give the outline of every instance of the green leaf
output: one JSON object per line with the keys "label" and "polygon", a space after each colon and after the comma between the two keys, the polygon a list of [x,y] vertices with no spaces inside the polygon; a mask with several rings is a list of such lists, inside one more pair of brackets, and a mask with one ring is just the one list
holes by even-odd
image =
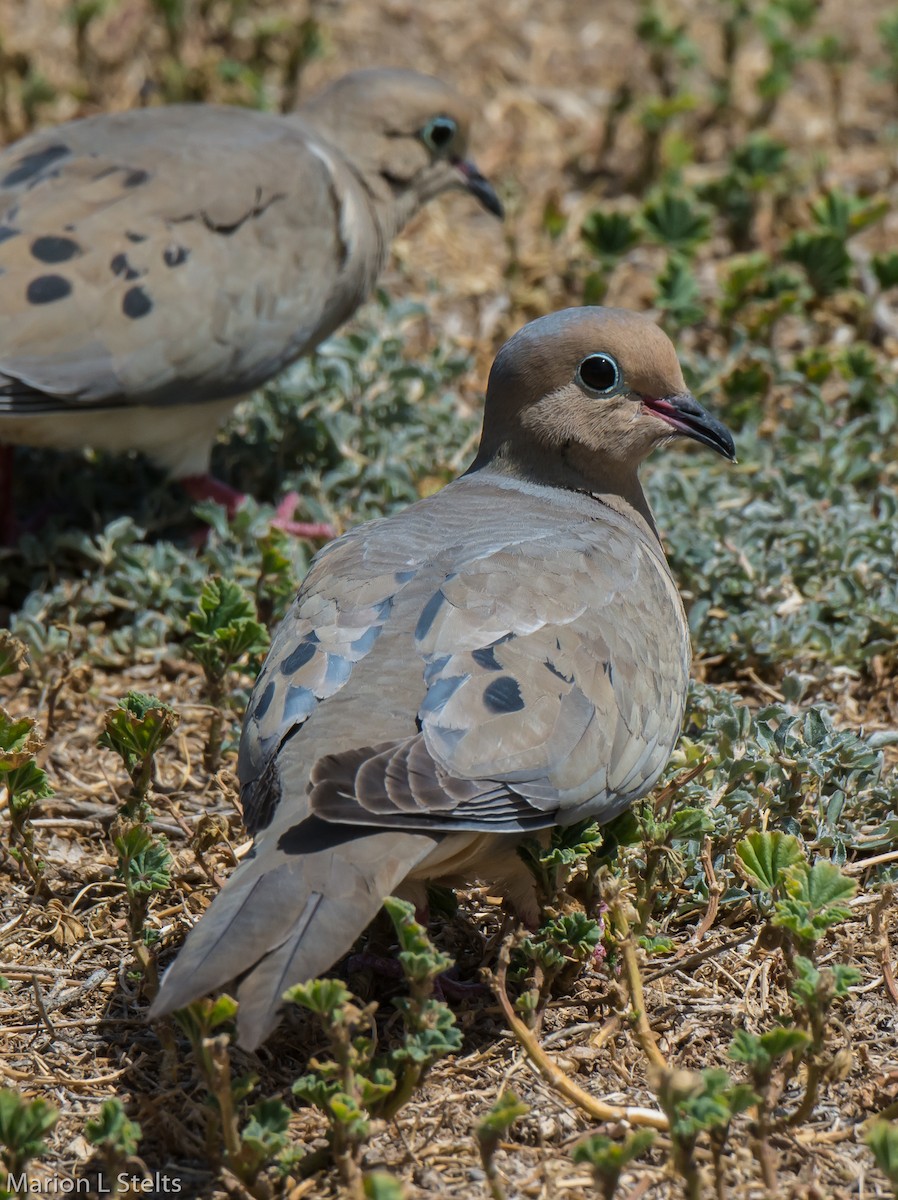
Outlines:
{"label": "green leaf", "polygon": [[261,654],[267,648],[270,639],[265,627],[257,621],[254,604],[240,586],[231,580],[220,577],[214,577],[206,582],[200,596],[198,609],[189,615],[188,623],[195,636],[188,644],[188,648],[210,677],[219,679],[246,654]]}
{"label": "green leaf", "polygon": [[805,901],[812,909],[820,911],[830,908],[838,909],[841,920],[850,915],[850,908],[846,907],[846,902],[853,898],[857,890],[857,881],[844,874],[834,863],[821,858],[809,871],[803,866],[790,868],[785,878],[785,889],[789,896]]}
{"label": "green leaf", "polygon": [[825,297],[849,285],[852,262],[842,237],[831,233],[821,233],[805,230],[798,230],[788,240],[783,248],[783,255],[786,259],[800,264],[805,270],[809,283],[818,296]]}
{"label": "green leaf", "polygon": [[291,987],[282,995],[285,1001],[298,1004],[330,1022],[342,1022],[345,1010],[352,1000],[352,995],[340,980],[321,978]]}
{"label": "green leaf", "polygon": [[638,232],[632,218],[621,212],[596,209],[587,216],[581,228],[581,235],[586,243],[599,258],[612,260],[626,254],[638,242]]}
{"label": "green leaf", "polygon": [[136,1154],[142,1134],[140,1125],[127,1117],[122,1104],[118,1098],[110,1098],[102,1103],[98,1117],[88,1120],[85,1126],[85,1136],[88,1142],[116,1156],[129,1157]]}
{"label": "green leaf", "polygon": [[177,728],[180,718],[172,708],[155,697],[135,691],[129,691],[124,699],[119,701],[118,707],[108,711],[104,718],[104,731],[98,739],[98,745],[118,753],[130,773],[155,753],[171,736]]}
{"label": "green leaf", "polygon": [[574,1147],[572,1158],[575,1163],[585,1163],[591,1166],[599,1183],[603,1182],[615,1186],[625,1166],[646,1152],[655,1140],[654,1130],[642,1129],[625,1138],[623,1142],[615,1142],[605,1136],[597,1134],[589,1135]]}
{"label": "green leaf", "polygon": [[714,830],[714,823],[705,811],[701,809],[687,806],[677,810],[672,819],[668,828],[668,836],[671,841],[676,840],[685,841],[694,840]]}
{"label": "green leaf", "polygon": [[217,1028],[233,1020],[238,1010],[237,1000],[224,993],[213,999],[205,998],[195,1001],[174,1013],[175,1019],[194,1044],[208,1036]]}
{"label": "green leaf", "polygon": [[760,1035],[752,1034],[743,1029],[736,1029],[728,1051],[728,1056],[732,1061],[743,1062],[750,1066],[757,1076],[766,1078],[778,1059],[806,1048],[811,1042],[810,1036],[802,1030],[790,1027],[778,1026]]}
{"label": "green leaf", "polygon": [[41,1097],[28,1102],[15,1091],[0,1088],[0,1150],[6,1149],[3,1160],[10,1171],[21,1170],[30,1159],[44,1152],[46,1148],[44,1137],[57,1123],[60,1114],[45,1100]]}
{"label": "green leaf", "polygon": [[736,868],[748,883],[763,892],[774,892],[783,884],[787,870],[794,865],[805,861],[798,838],[778,831],[764,832],[752,831],[736,845]]}
{"label": "green leaf", "polygon": [[174,860],[167,847],[166,839],[162,836],[154,836],[145,825],[136,825],[127,830],[124,834],[114,839],[114,844],[118,854],[117,876],[124,882],[129,895],[145,895],[166,890],[171,885],[171,872]]}
{"label": "green leaf", "polygon": [[363,1189],[366,1200],[403,1200],[406,1194],[401,1182],[391,1175],[382,1171],[375,1171],[365,1175],[363,1181]]}
{"label": "green leaf", "polygon": [[505,1090],[478,1125],[478,1139],[487,1136],[501,1136],[507,1133],[515,1121],[529,1112],[529,1106],[519,1099],[513,1090]]}
{"label": "green leaf", "polygon": [[893,251],[885,254],[874,255],[872,261],[872,267],[881,288],[886,289],[898,286],[898,252]]}
{"label": "green leaf", "polygon": [[872,1153],[877,1165],[898,1192],[898,1125],[886,1120],[877,1120],[870,1127],[866,1135],[865,1140]]}
{"label": "green leaf", "polygon": [[688,253],[710,235],[710,221],[707,212],[695,202],[691,202],[681,194],[663,190],[647,202],[642,211],[642,220],[648,234],[652,239],[669,248]]}

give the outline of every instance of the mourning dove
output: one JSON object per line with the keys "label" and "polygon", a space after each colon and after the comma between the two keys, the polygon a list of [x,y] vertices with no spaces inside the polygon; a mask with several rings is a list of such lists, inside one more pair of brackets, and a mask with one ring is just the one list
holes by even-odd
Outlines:
{"label": "mourning dove", "polygon": [[241,398],[333,333],[370,294],[396,234],[423,204],[451,188],[465,188],[498,217],[503,211],[492,187],[466,156],[472,110],[452,89],[437,80],[407,70],[366,70],[346,75],[291,116],[212,105],[182,105],[91,117],[32,135],[0,153],[0,442],[67,449],[141,450],[196,497],[225,501],[232,510],[243,497],[207,475],[216,430]]}
{"label": "mourning dove", "polygon": [[501,349],[490,374],[480,451],[466,475],[397,515],[360,526],[320,551],[275,638],[247,709],[238,764],[245,818],[255,846],[193,931],[165,979],[151,1015],[167,1013],[239,976],[239,1039],[255,1048],[272,1029],[284,989],[326,971],[354,942],[388,895],[398,890],[419,899],[424,881],[485,881],[504,890],[520,911],[533,910],[532,883],[515,850],[522,836],[588,818],[605,823],[653,788],[678,738],[687,690],[691,647],[684,612],[638,477],[638,466],[653,448],[683,434],[733,459],[732,436],[688,393],[672,342],[649,319],[622,309],[584,308],[561,311],[528,324]]}

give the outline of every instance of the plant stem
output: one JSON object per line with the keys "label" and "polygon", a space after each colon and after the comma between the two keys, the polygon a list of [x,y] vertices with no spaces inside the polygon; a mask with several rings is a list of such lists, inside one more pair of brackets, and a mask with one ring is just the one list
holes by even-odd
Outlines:
{"label": "plant stem", "polygon": [[661,1131],[669,1128],[667,1118],[658,1110],[630,1107],[619,1107],[606,1104],[579,1087],[551,1060],[539,1044],[535,1035],[515,1013],[507,994],[506,981],[510,949],[510,938],[502,947],[496,972],[491,981],[492,988],[510,1028],[528,1056],[549,1085],[597,1121],[626,1121],[635,1126],[647,1126]]}
{"label": "plant stem", "polygon": [[621,898],[617,898],[612,904],[610,910],[613,927],[618,937],[633,1014],[634,1027],[637,1039],[643,1051],[650,1063],[663,1070],[669,1070],[669,1065],[659,1049],[646,1014],[646,1008],[634,937],[624,910]]}

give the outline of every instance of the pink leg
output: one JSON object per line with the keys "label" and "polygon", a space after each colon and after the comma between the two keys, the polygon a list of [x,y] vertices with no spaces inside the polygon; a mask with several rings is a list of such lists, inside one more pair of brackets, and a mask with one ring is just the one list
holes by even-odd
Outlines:
{"label": "pink leg", "polygon": [[[233,517],[247,496],[211,475],[207,474],[184,477],[178,481],[193,500],[211,500],[224,506],[229,516]],[[297,492],[291,492],[281,502],[277,509],[272,525],[293,536],[314,539],[328,539],[335,537],[335,529],[326,523],[305,523],[293,521],[292,516],[300,499]]]}

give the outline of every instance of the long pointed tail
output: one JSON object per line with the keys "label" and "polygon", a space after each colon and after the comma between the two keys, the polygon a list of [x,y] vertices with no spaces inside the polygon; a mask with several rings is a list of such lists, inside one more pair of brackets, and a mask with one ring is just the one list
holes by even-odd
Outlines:
{"label": "long pointed tail", "polygon": [[378,911],[384,898],[393,892],[410,871],[432,851],[440,836],[336,826],[311,816],[289,830],[274,842],[263,840],[250,859],[237,870],[191,933],[166,975],[149,1014],[152,1019],[167,1014],[243,975],[239,986],[238,1041],[245,1049],[257,1048],[275,1025],[283,991],[327,971],[350,947]]}

